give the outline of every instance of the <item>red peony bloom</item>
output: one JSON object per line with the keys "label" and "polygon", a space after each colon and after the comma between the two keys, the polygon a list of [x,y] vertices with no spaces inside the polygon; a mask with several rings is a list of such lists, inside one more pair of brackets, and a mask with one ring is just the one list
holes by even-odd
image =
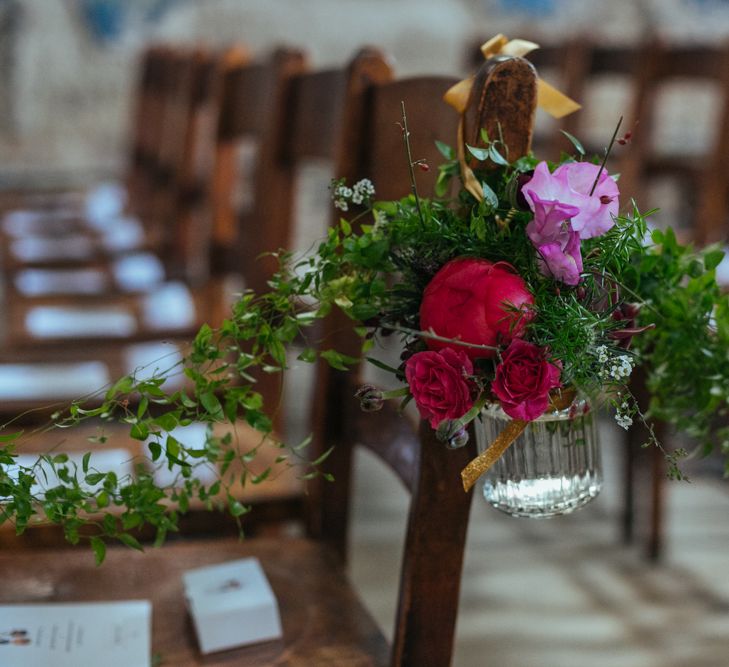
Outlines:
{"label": "red peony bloom", "polygon": [[447,348],[438,352],[430,351],[416,353],[407,360],[405,368],[406,378],[417,407],[422,418],[428,420],[434,430],[443,419],[459,419],[473,406],[472,384],[466,377],[473,374],[473,365],[468,356],[462,352]]}
{"label": "red peony bloom", "polygon": [[[425,331],[432,329],[437,335],[470,343],[492,346],[509,343],[512,339],[521,335],[524,327],[533,314],[529,307],[534,301],[524,281],[507,262],[493,263],[484,259],[466,257],[452,260],[443,266],[433,278],[425,290],[420,310],[420,328]],[[449,347],[462,351],[472,358],[494,357],[495,352],[429,339],[425,339],[429,349],[438,350]]]}
{"label": "red peony bloom", "polygon": [[493,392],[499,400],[505,413],[515,419],[531,421],[537,418],[545,412],[549,404],[548,398],[550,390],[561,386],[560,378],[561,372],[560,368],[546,360],[545,350],[534,344],[515,339],[503,354],[501,363],[497,366],[495,378],[491,386]]}

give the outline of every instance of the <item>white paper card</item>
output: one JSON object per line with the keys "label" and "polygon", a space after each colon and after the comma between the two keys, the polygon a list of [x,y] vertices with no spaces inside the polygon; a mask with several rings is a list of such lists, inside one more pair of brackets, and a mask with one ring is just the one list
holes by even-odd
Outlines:
{"label": "white paper card", "polygon": [[148,600],[100,603],[61,603],[4,605],[0,606],[0,664],[4,667],[88,667],[100,665],[104,667],[149,667],[151,663],[151,604]]}
{"label": "white paper card", "polygon": [[195,627],[201,652],[207,653],[282,637],[282,632],[277,602],[258,560],[252,557],[216,565],[190,570],[183,575],[186,596]]}
{"label": "white paper card", "polygon": [[103,362],[97,361],[61,363],[0,364],[0,400],[75,399],[104,388],[111,380],[108,368]]}
{"label": "white paper card", "polygon": [[137,329],[137,323],[134,314],[127,309],[114,307],[104,308],[90,308],[59,306],[39,306],[27,311],[25,319],[25,327],[32,336],[38,338],[68,338],[72,337],[85,338],[96,336],[117,337],[123,338],[134,334]]}

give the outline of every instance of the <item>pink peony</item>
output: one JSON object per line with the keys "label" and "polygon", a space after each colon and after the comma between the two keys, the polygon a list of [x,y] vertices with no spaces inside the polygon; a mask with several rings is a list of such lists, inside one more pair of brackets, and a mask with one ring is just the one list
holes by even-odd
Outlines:
{"label": "pink peony", "polygon": [[494,381],[491,386],[493,392],[499,400],[505,413],[514,419],[531,421],[542,415],[549,406],[549,392],[553,389],[561,386],[560,378],[561,372],[559,367],[547,361],[545,350],[534,344],[515,339],[502,355],[502,361],[497,367]]}
{"label": "pink peony", "polygon": [[443,419],[459,419],[473,406],[472,390],[473,386],[468,377],[473,374],[473,366],[469,357],[463,352],[446,348],[440,351],[427,351],[416,353],[407,360],[405,368],[406,378],[417,407],[422,418],[428,420],[432,428],[436,429]]}
{"label": "pink peony", "polygon": [[[484,259],[466,257],[452,260],[443,266],[426,287],[420,309],[420,328],[425,331],[432,329],[437,335],[474,344],[494,346],[507,343],[513,338],[521,335],[525,325],[533,315],[529,308],[533,303],[533,298],[524,281],[509,264],[504,262],[494,263]],[[472,358],[494,357],[495,351],[470,347],[426,338],[426,343],[430,349],[437,350],[449,347],[461,351]]]}

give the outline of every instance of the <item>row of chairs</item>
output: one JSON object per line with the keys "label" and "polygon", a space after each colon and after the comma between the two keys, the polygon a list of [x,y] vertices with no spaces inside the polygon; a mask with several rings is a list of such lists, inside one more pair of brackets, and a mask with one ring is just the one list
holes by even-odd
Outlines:
{"label": "row of chairs", "polygon": [[[358,379],[322,364],[317,366],[311,423],[313,456],[336,444],[328,465],[337,482],[313,481],[308,484],[304,516],[309,540],[271,538],[261,541],[204,541],[171,545],[154,554],[140,556],[112,548],[101,571],[78,565],[70,570],[68,560],[54,550],[34,554],[32,561],[10,548],[0,558],[12,585],[2,593],[3,602],[20,601],[46,599],[97,599],[138,594],[154,600],[155,649],[176,665],[200,664],[184,623],[184,607],[177,582],[181,571],[199,564],[245,555],[258,555],[280,600],[284,628],[283,645],[254,647],[220,658],[240,664],[267,664],[285,654],[292,664],[444,666],[450,664],[459,593],[459,583],[471,497],[460,488],[458,472],[474,454],[473,447],[448,452],[425,425],[419,432],[406,418],[386,410],[375,417],[363,416],[352,398]],[[200,210],[209,205],[209,227],[183,227],[190,236],[208,232],[209,270],[214,284],[222,268],[242,274],[247,285],[260,290],[272,266],[255,261],[261,250],[288,246],[292,227],[293,193],[301,169],[309,160],[326,161],[336,175],[354,181],[367,176],[375,183],[378,198],[398,198],[409,191],[409,175],[399,127],[401,100],[407,107],[414,154],[434,165],[439,159],[434,139],[453,143],[459,118],[440,99],[456,79],[442,76],[397,80],[387,57],[367,48],[345,68],[310,72],[303,53],[284,49],[263,60],[214,59],[220,82],[217,129],[214,135],[214,163]],[[354,445],[368,447],[392,468],[412,496],[392,649],[349,587],[342,569],[346,558],[348,501]],[[246,213],[239,208],[242,174],[237,170],[242,146],[251,139],[255,142],[254,183],[249,189],[251,205]],[[532,117],[533,111],[514,101],[507,116],[498,105],[477,110],[485,125],[506,127]],[[335,317],[320,335],[326,344],[344,352],[360,344]],[[528,86],[534,84],[532,71],[506,62],[490,62],[483,82],[488,87],[497,74],[523,78]],[[433,192],[434,170],[419,176],[422,193]],[[34,586],[39,576],[54,583],[49,587]]]}

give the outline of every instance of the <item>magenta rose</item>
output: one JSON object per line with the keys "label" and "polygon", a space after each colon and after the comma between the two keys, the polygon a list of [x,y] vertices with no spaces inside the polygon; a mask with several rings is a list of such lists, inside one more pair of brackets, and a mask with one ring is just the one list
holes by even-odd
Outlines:
{"label": "magenta rose", "polygon": [[[507,262],[494,263],[484,259],[467,257],[451,260],[439,270],[425,289],[420,309],[420,326],[423,331],[431,330],[439,336],[475,344],[496,347],[522,335],[524,327],[534,314],[530,308],[534,300],[524,281]],[[426,338],[426,345],[433,350],[452,348],[461,351],[473,359],[495,356],[495,350],[481,349]]]}
{"label": "magenta rose", "polygon": [[505,413],[514,419],[532,421],[544,413],[549,405],[549,394],[551,390],[561,386],[560,378],[561,372],[559,367],[547,361],[544,348],[515,338],[502,356],[502,361],[497,367],[494,381],[491,386],[493,392],[499,400]]}
{"label": "magenta rose", "polygon": [[473,366],[469,357],[463,352],[446,348],[440,351],[427,351],[416,353],[407,360],[405,368],[406,378],[417,407],[422,418],[428,420],[432,428],[436,429],[443,419],[459,419],[473,406],[472,390],[474,386],[467,376],[473,375]]}

